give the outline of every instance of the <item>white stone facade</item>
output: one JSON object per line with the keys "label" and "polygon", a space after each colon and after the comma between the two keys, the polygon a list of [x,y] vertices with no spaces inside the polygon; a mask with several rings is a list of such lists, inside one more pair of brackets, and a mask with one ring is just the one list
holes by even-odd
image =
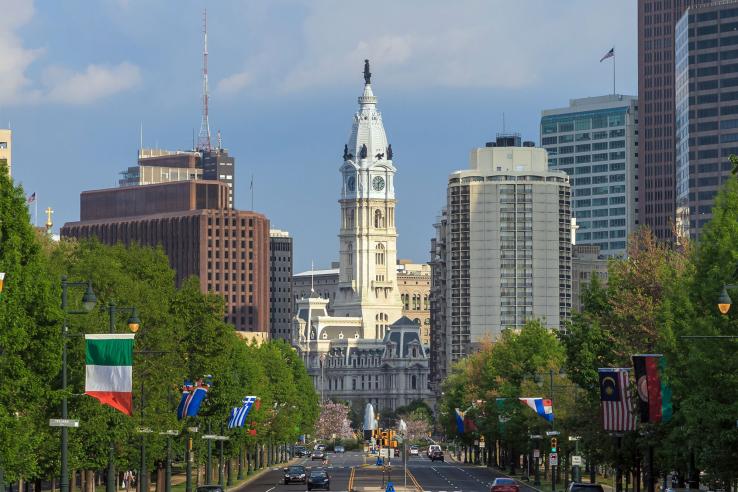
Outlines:
{"label": "white stone facade", "polygon": [[[415,400],[429,400],[432,394],[428,389],[428,354],[420,339],[420,327],[410,319],[402,317],[402,304],[397,282],[397,262],[394,179],[396,171],[392,161],[392,149],[387,139],[370,82],[369,66],[366,61],[364,92],[358,99],[359,111],[354,115],[352,131],[344,150],[343,163],[339,169],[341,176],[340,206],[341,214],[339,241],[340,260],[334,298],[326,299],[313,292],[310,296],[297,300],[297,314],[293,321],[293,343],[301,354],[322,398],[349,401],[360,411],[366,403],[371,403],[379,410],[406,405]],[[327,308],[330,301],[332,314]]]}

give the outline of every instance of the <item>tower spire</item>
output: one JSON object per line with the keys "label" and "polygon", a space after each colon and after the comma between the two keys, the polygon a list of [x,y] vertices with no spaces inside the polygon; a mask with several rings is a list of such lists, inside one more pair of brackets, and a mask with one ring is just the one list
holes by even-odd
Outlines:
{"label": "tower spire", "polygon": [[208,116],[208,105],[209,101],[208,86],[208,58],[207,35],[207,12],[205,8],[203,15],[203,33],[204,37],[203,60],[203,70],[202,68],[203,80],[202,107],[202,118],[200,131],[199,131],[197,147],[200,150],[211,151],[211,137]]}

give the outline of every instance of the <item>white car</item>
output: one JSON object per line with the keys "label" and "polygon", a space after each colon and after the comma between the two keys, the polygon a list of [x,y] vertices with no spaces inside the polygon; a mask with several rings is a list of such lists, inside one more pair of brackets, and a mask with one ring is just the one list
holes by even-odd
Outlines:
{"label": "white car", "polygon": [[418,456],[419,455],[419,451],[418,447],[413,445],[413,446],[410,447],[410,455]]}
{"label": "white car", "polygon": [[435,451],[442,451],[442,449],[440,445],[436,444],[431,444],[428,449],[427,451],[427,455],[430,459],[432,453]]}

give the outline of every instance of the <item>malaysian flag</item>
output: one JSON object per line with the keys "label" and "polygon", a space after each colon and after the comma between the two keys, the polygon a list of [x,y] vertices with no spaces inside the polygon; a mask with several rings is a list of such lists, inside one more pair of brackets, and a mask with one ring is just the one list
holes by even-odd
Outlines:
{"label": "malaysian flag", "polygon": [[258,397],[254,396],[247,396],[242,401],[242,406],[238,407],[234,407],[231,411],[228,421],[228,429],[244,426],[246,418],[252,407],[256,402],[257,404]]}
{"label": "malaysian flag", "polygon": [[614,47],[612,47],[600,60],[600,62],[604,61],[604,60],[615,56]]}
{"label": "malaysian flag", "polygon": [[634,431],[636,427],[636,418],[630,397],[629,374],[629,368],[599,368],[599,375],[603,430],[611,432],[619,432]]}

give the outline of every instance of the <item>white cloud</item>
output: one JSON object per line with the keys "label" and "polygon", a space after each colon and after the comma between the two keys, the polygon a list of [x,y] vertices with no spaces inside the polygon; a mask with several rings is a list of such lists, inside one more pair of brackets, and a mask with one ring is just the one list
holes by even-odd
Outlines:
{"label": "white cloud", "polygon": [[13,105],[49,102],[67,104],[87,104],[136,86],[141,80],[139,67],[126,62],[111,66],[96,64],[89,64],[84,71],[80,72],[57,66],[50,66],[43,69],[41,80],[32,80],[27,74],[30,66],[35,62],[39,62],[41,57],[46,51],[42,48],[27,48],[18,34],[19,30],[33,19],[35,12],[33,0],[0,0],[0,10],[3,14],[3,28],[0,33],[0,104]]}
{"label": "white cloud", "polygon": [[133,88],[141,82],[141,75],[138,67],[127,62],[124,62],[114,66],[88,65],[85,71],[76,73],[68,70],[56,67],[48,68],[44,77],[48,87],[42,98],[52,102],[67,104],[88,104],[109,96]]}
{"label": "white cloud", "polygon": [[487,0],[400,2],[393,0],[375,0],[368,9],[351,2],[304,0],[305,13],[299,28],[281,34],[289,37],[295,47],[290,61],[279,60],[279,74],[274,71],[275,57],[267,58],[259,56],[271,48],[251,45],[252,52],[245,64],[250,86],[294,91],[343,85],[360,80],[363,58],[370,58],[375,79],[385,87],[418,88],[447,87],[461,89],[467,88],[508,89],[546,88],[551,83],[585,87],[607,77],[608,67],[596,64],[600,56],[614,43],[618,45],[619,65],[629,78],[635,74],[636,54],[635,7],[619,0],[596,2],[589,0],[572,0],[568,2],[552,2],[548,0],[531,0],[527,2],[491,2]]}
{"label": "white cloud", "polygon": [[218,92],[227,95],[238,93],[249,85],[253,80],[252,75],[245,71],[241,72],[235,73],[219,81],[216,87],[216,92]]}

